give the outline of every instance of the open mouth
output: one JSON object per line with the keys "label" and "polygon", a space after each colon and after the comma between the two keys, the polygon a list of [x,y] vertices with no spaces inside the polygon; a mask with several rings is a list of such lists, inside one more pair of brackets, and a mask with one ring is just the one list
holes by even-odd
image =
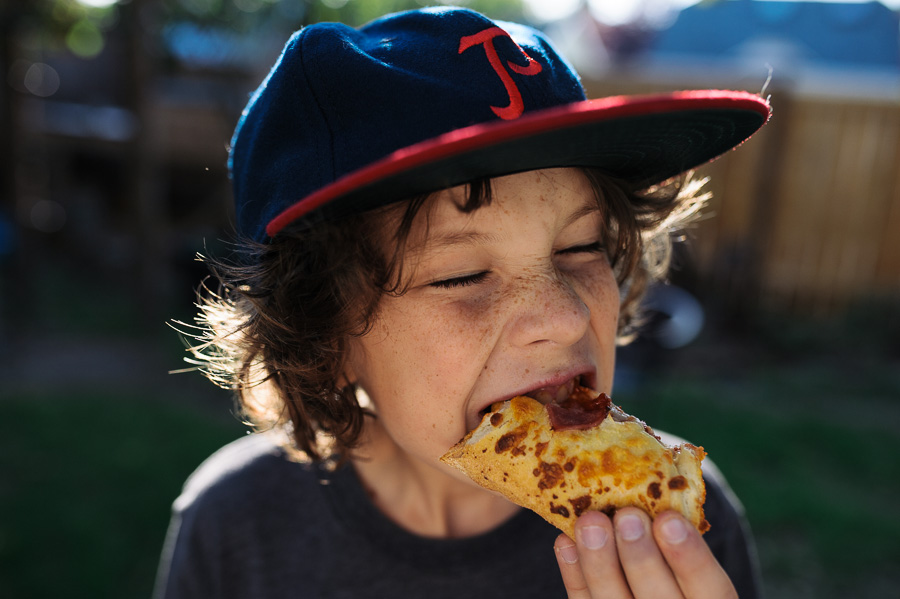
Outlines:
{"label": "open mouth", "polygon": [[[540,403],[546,405],[553,403],[561,403],[571,396],[577,386],[585,385],[582,375],[578,375],[573,378],[560,385],[551,385],[520,394],[536,400]],[[490,411],[492,406],[488,405],[479,412],[479,420]]]}
{"label": "open mouth", "polygon": [[577,385],[580,384],[581,377],[577,376],[563,384],[559,385],[545,387],[523,394],[545,405],[556,402],[560,403],[566,400],[572,393]]}

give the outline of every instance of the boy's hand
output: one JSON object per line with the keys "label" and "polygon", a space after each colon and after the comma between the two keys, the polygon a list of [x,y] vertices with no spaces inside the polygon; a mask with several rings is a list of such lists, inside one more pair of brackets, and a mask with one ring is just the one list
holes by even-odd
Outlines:
{"label": "boy's hand", "polygon": [[586,512],[576,522],[576,541],[560,534],[555,543],[556,556],[569,599],[661,599],[737,599],[737,594],[729,579],[697,531],[680,514],[670,511],[660,515],[652,522],[645,512],[636,508],[624,508],[617,511],[612,521],[601,512]]}

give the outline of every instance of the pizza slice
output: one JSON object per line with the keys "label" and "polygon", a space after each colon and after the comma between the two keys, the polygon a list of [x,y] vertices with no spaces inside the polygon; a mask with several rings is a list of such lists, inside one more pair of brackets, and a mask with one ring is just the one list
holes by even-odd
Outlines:
{"label": "pizza slice", "polygon": [[532,510],[574,539],[574,520],[587,510],[599,510],[611,515],[616,509],[627,506],[639,506],[652,517],[670,509],[680,511],[702,534],[710,527],[704,517],[705,488],[701,472],[701,462],[705,455],[703,448],[686,443],[669,447],[644,422],[625,413],[604,394],[598,394],[584,387],[577,387],[566,400],[545,404],[526,396],[519,396],[493,405],[477,427],[441,457],[442,461],[457,468],[483,487],[498,492],[517,504]]}

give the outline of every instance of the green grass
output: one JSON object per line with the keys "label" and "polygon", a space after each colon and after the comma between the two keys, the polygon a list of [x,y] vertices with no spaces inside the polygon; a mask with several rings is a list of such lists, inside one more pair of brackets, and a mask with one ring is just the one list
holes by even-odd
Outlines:
{"label": "green grass", "polygon": [[[853,410],[849,401],[842,413],[809,414],[765,401],[755,405],[734,405],[711,389],[681,385],[655,389],[655,400],[641,407],[641,416],[663,428],[668,428],[705,447],[714,461],[728,474],[728,479],[742,499],[755,526],[761,529],[792,527],[810,536],[829,568],[849,571],[872,562],[899,560],[900,516],[894,508],[900,489],[900,431],[888,432],[878,420],[866,428],[859,420],[866,416]],[[849,556],[846,550],[847,543],[860,545]],[[848,425],[845,420],[857,420]]]}
{"label": "green grass", "polygon": [[617,395],[617,401],[656,427],[675,433],[705,447],[746,507],[747,516],[759,540],[762,566],[770,596],[879,597],[884,585],[900,583],[896,567],[900,562],[900,513],[896,508],[900,485],[900,381],[885,363],[875,369],[878,375],[854,386],[852,373],[823,366],[770,366],[762,370],[748,372],[739,380],[723,380],[714,376],[670,376]]}
{"label": "green grass", "polygon": [[3,416],[0,426],[0,514],[0,595],[6,599],[63,597],[106,598],[149,597],[169,516],[169,509],[187,475],[215,449],[243,433],[240,425],[227,414],[227,403],[218,415],[192,405],[105,393],[69,395],[63,392],[55,395],[0,397]]}

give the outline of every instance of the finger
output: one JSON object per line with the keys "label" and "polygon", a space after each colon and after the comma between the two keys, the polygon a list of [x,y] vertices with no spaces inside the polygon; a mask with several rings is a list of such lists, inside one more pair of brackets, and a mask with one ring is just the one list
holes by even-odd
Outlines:
{"label": "finger", "polygon": [[564,585],[569,599],[590,599],[591,595],[583,575],[575,542],[564,533],[557,537],[554,548]]}
{"label": "finger", "polygon": [[667,562],[685,596],[692,599],[737,598],[737,594],[730,580],[698,532],[689,522],[676,512],[665,512],[657,517],[652,528],[653,534],[657,541],[659,549]]}
{"label": "finger", "polygon": [[611,519],[601,512],[586,512],[576,522],[575,527],[578,553],[583,577],[593,599],[631,599],[633,596],[629,588],[617,554],[615,536]]}
{"label": "finger", "polygon": [[684,596],[673,573],[657,545],[653,535],[649,516],[638,508],[623,508],[617,512],[614,518],[616,541],[619,558],[629,587],[636,598],[678,598]]}

